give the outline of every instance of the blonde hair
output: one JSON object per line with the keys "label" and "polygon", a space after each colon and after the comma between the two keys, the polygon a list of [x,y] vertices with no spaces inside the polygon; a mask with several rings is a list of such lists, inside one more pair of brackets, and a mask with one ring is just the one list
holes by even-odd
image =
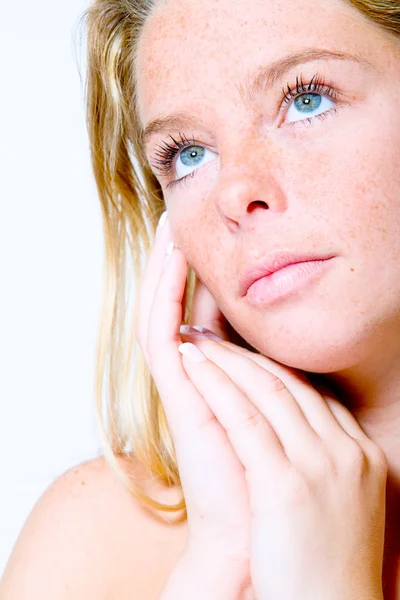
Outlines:
{"label": "blonde hair", "polygon": [[[179,504],[171,506],[156,501],[135,483],[135,477],[123,469],[118,457],[138,459],[160,483],[182,489],[173,441],[156,386],[139,347],[135,342],[135,324],[137,316],[138,296],[145,261],[153,243],[156,225],[165,207],[160,186],[144,156],[141,140],[142,129],[137,111],[137,92],[134,68],[139,38],[144,25],[157,4],[154,0],[94,0],[79,20],[86,25],[87,45],[86,94],[87,125],[90,144],[92,166],[102,210],[105,247],[104,284],[96,350],[95,395],[97,420],[105,459],[130,492],[143,506],[169,513],[184,510],[181,520],[187,517],[184,497]],[[400,7],[397,0],[345,0],[365,16],[390,33],[400,35]],[[195,273],[189,268],[184,304],[184,322],[188,324],[195,279]],[[135,290],[132,310],[128,308],[129,300],[127,281],[134,284]],[[125,269],[133,264],[133,278]],[[133,321],[127,322],[130,313]]]}

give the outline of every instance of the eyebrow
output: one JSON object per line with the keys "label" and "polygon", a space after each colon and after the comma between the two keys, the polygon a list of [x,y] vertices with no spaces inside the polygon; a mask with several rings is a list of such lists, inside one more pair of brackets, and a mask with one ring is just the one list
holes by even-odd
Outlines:
{"label": "eyebrow", "polygon": [[[345,52],[337,51],[332,51],[324,49],[311,48],[296,52],[279,59],[264,67],[259,67],[246,78],[246,83],[238,85],[237,88],[241,98],[245,102],[251,101],[259,92],[270,87],[286,73],[295,66],[309,62],[322,59],[332,59],[350,61],[355,62],[370,70],[374,68],[373,66],[366,58]],[[177,113],[158,118],[150,122],[145,128],[140,137],[140,140],[143,148],[148,142],[150,137],[154,134],[170,130],[178,130],[178,128],[195,127],[199,125],[199,119],[192,115],[186,112]]]}

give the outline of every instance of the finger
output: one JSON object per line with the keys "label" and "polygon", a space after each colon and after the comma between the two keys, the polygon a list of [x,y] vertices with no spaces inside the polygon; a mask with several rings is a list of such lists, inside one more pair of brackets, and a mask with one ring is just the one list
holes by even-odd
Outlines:
{"label": "finger", "polygon": [[375,449],[376,451],[377,445],[369,437],[349,410],[334,397],[330,391],[326,391],[324,394],[324,398],[333,414],[338,422],[351,438],[357,441],[360,446],[367,455],[372,454],[376,455]]}
{"label": "finger", "polygon": [[163,226],[159,231],[147,260],[145,269],[140,284],[136,316],[136,337],[145,354],[147,345],[147,331],[150,312],[154,296],[163,267],[164,257],[168,243],[172,240],[172,235],[168,217],[166,218]]}
{"label": "finger", "polygon": [[226,320],[219,308],[214,298],[202,281],[196,276],[196,280],[191,307],[191,311],[189,324],[193,326],[202,326],[212,331],[223,339],[228,340],[227,325]]}
{"label": "finger", "polygon": [[[179,472],[185,497],[190,523],[190,507],[196,506],[199,513],[204,515],[214,509],[217,514],[223,504],[224,515],[221,515],[221,523],[225,522],[222,517],[231,522],[239,522],[242,517],[236,514],[238,504],[226,506],[222,499],[234,495],[242,507],[248,499],[240,499],[247,489],[238,483],[243,466],[230,444],[225,431],[204,399],[191,381],[182,365],[182,358],[177,346],[181,343],[179,332],[182,314],[182,299],[186,281],[187,263],[183,254],[179,249],[175,247],[166,267],[162,270],[154,296],[149,317],[148,337],[147,341],[152,375],[159,393],[172,436],[179,466]],[[205,483],[209,479],[209,486]]]}
{"label": "finger", "polygon": [[[207,357],[211,361],[223,371],[241,391],[247,400],[249,412],[254,405],[261,412],[272,427],[282,446],[288,458],[294,463],[305,460],[309,456],[320,446],[320,440],[316,433],[305,416],[295,397],[280,378],[247,357],[234,352],[222,344],[207,340],[198,340],[196,345]],[[228,403],[223,403],[225,409],[224,420],[220,422],[225,428],[230,411],[235,409]],[[198,387],[198,378],[192,382]]]}
{"label": "finger", "polygon": [[[147,350],[151,365],[151,370],[159,392],[163,399],[163,404],[169,424],[174,435],[181,437],[187,430],[185,426],[185,419],[189,419],[188,425],[195,423],[202,425],[214,418],[208,407],[192,384],[182,366],[180,354],[177,349],[181,341],[179,333],[179,329],[182,317],[182,300],[186,280],[187,264],[183,254],[175,247],[170,257],[168,265],[162,269],[151,303],[147,334]],[[190,408],[183,397],[190,397]],[[181,397],[177,398],[178,393]]]}
{"label": "finger", "polygon": [[[308,379],[304,372],[286,366],[260,354],[255,354],[228,342],[220,342],[233,351],[249,358],[281,379],[286,385],[296,399],[309,423],[323,441],[333,444],[338,432],[338,427],[354,440],[369,445],[371,441],[354,417],[346,407],[336,400],[328,388],[321,386],[320,390],[315,388]],[[328,402],[329,397],[333,402]]]}
{"label": "finger", "polygon": [[[256,406],[252,404],[246,396],[223,370],[211,360],[207,358],[201,362],[195,362],[187,356],[183,354],[182,361],[185,370],[196,388],[205,400],[228,435],[233,447],[245,469],[250,473],[256,472],[265,474],[266,478],[270,480],[271,476],[287,467],[288,461],[283,448],[273,428]],[[181,353],[196,350],[196,346],[190,343],[185,343],[180,346]]]}
{"label": "finger", "polygon": [[159,392],[163,400],[163,405],[170,428],[177,446],[182,443],[185,448],[185,442],[193,436],[195,431],[211,425],[217,425],[214,415],[191,381],[183,367],[178,347],[181,342],[179,331],[182,315],[182,299],[186,281],[187,263],[182,252],[175,248],[172,253],[168,265],[162,270],[151,306],[147,339],[147,348],[151,365],[151,370]]}

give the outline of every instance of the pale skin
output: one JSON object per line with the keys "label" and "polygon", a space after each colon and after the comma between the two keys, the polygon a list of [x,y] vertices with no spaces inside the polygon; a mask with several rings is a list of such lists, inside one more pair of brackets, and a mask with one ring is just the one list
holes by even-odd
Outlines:
{"label": "pale skin", "polygon": [[[398,203],[400,192],[400,113],[397,108],[400,91],[400,42],[367,20],[353,8],[342,2],[297,2],[237,2],[233,12],[229,0],[161,3],[145,27],[139,48],[137,67],[140,114],[143,126],[167,114],[187,111],[196,117],[197,123],[169,128],[150,137],[145,147],[151,165],[161,141],[172,142],[169,134],[178,140],[180,132],[208,152],[190,168],[175,157],[170,174],[158,175],[169,216],[170,235],[180,250],[176,250],[194,269],[209,294],[207,309],[192,315],[192,323],[216,329],[226,317],[241,336],[264,356],[282,365],[309,373],[318,373],[342,406],[347,408],[369,440],[384,451],[388,466],[385,549],[388,569],[395,569],[398,555],[400,457],[397,431],[400,424],[398,348],[399,344],[400,279],[398,273],[400,218]],[[255,308],[239,295],[237,277],[249,263],[277,249],[329,251],[336,256],[336,264],[317,284],[268,308]],[[297,65],[267,89],[245,99],[239,92],[250,72],[288,54],[308,47],[351,53],[365,62],[321,59]],[[294,88],[298,76],[307,84],[317,72],[339,93],[334,100],[321,93],[326,103],[319,111],[303,115],[282,101],[282,88]],[[197,367],[183,357],[182,362],[194,385],[200,386]],[[392,573],[382,576],[387,582],[387,597],[395,597]],[[170,182],[191,173],[184,183],[170,188]],[[313,116],[329,112],[323,120]],[[313,117],[310,123],[300,122],[307,117]]]}
{"label": "pale skin", "polygon": [[[183,558],[160,600],[184,597],[227,599],[288,599],[299,595],[303,598],[357,599],[382,600],[382,569],[387,463],[381,449],[370,440],[347,409],[327,394],[320,394],[301,373],[221,339],[179,334],[187,264],[182,252],[175,248],[169,261],[162,266],[162,256],[172,235],[168,219],[156,241],[142,284],[138,325],[138,338],[156,382],[173,435],[188,512],[188,539]],[[213,298],[203,284],[198,284],[193,318],[220,318]],[[177,349],[180,339],[191,339],[204,353],[202,362],[183,356],[182,364]],[[206,586],[211,556],[223,577],[214,586],[201,589],[198,578],[203,567],[202,583]],[[232,589],[223,589],[227,580],[233,585]]]}

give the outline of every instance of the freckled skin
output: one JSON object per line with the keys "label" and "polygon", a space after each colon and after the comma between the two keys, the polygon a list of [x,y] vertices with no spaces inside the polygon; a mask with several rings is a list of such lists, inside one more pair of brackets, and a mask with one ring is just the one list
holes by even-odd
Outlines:
{"label": "freckled skin", "polygon": [[[180,132],[208,149],[208,160],[193,166],[194,176],[175,188],[166,188],[167,184],[189,172],[174,172],[168,177],[159,176],[175,240],[234,328],[255,348],[279,362],[308,372],[330,374],[333,380],[350,382],[366,395],[370,389],[377,398],[379,383],[387,377],[388,366],[398,357],[400,334],[400,42],[342,0],[284,0],[235,0],[235,11],[230,0],[170,0],[160,3],[141,34],[137,64],[140,116],[144,126],[158,116],[189,109],[205,124],[170,132],[176,139]],[[320,280],[294,294],[267,307],[256,307],[239,295],[238,278],[249,263],[282,249],[336,255],[335,263]],[[266,92],[244,102],[236,88],[252,70],[294,51],[314,47],[350,52],[366,58],[372,65],[370,71],[352,62],[323,59],[296,66]],[[337,110],[321,121],[315,117],[310,125],[301,125],[300,113],[283,102],[282,90],[288,83],[295,92],[296,78],[302,76],[306,85],[317,72],[341,94],[326,105],[326,111],[336,104]],[[160,142],[171,142],[168,133],[155,135],[146,149],[150,164]]]}
{"label": "freckled skin", "polygon": [[[249,344],[274,360],[313,374],[332,387],[336,397],[352,411],[368,436],[383,449],[389,462],[387,493],[384,570],[385,597],[394,597],[400,553],[400,354],[400,41],[341,0],[234,0],[212,0],[170,0],[159,3],[141,35],[137,64],[140,117],[144,126],[159,116],[188,109],[199,119],[199,127],[157,134],[146,149],[151,164],[157,145],[182,133],[208,149],[207,160],[193,167],[194,177],[171,189],[167,184],[189,172],[178,167],[169,177],[160,178],[175,240],[198,275],[211,292],[230,323]],[[336,254],[335,264],[318,282],[268,307],[256,308],[239,295],[238,279],[248,264],[278,250]],[[343,61],[320,60],[295,67],[267,92],[244,102],[237,88],[255,68],[300,49],[315,47],[349,52],[366,58],[374,66],[371,70]],[[337,111],[323,120],[315,118],[309,126],[300,125],[299,116],[283,101],[282,88],[295,90],[297,76],[307,85],[316,73],[341,93],[336,100]]]}

